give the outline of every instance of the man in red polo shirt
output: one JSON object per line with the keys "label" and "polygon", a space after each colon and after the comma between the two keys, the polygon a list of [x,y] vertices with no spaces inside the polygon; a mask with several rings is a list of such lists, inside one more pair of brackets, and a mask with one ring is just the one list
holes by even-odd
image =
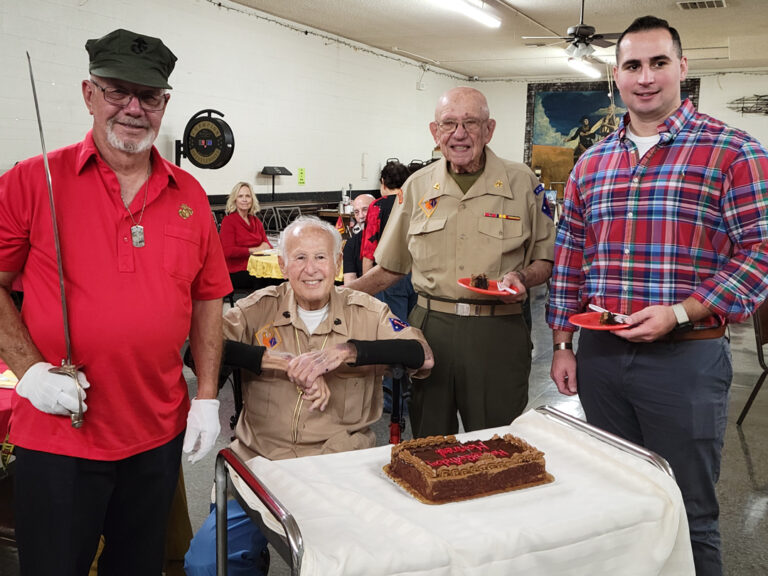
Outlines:
{"label": "man in red polo shirt", "polygon": [[[49,372],[66,356],[55,248],[43,157],[23,161],[0,178],[0,355],[20,379],[14,401],[10,438],[17,448],[15,504],[20,563],[23,574],[86,575],[102,533],[106,544],[99,562],[100,574],[160,575],[166,522],[178,475],[182,447],[196,460],[211,448],[218,434],[217,374],[222,342],[221,300],[232,288],[205,192],[191,176],[164,160],[153,146],[169,98],[167,81],[177,59],[161,40],[120,29],[86,44],[90,59],[90,79],[82,81],[82,94],[94,125],[83,141],[48,154],[61,247],[73,364],[77,364],[83,392],[79,392],[72,377]],[[190,407],[179,351],[188,335],[198,369],[198,392]],[[24,284],[24,305],[19,317],[9,296],[11,282],[19,276]],[[71,426],[69,415],[78,409],[78,393],[86,409],[81,429]]]}

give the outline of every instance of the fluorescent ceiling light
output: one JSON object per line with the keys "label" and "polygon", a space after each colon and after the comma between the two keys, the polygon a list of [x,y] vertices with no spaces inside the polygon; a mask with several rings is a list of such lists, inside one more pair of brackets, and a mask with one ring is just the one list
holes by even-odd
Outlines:
{"label": "fluorescent ceiling light", "polygon": [[451,10],[458,12],[486,26],[493,28],[499,28],[501,24],[500,19],[487,12],[482,9],[486,2],[479,0],[442,0],[440,4]]}
{"label": "fluorescent ceiling light", "polygon": [[588,63],[580,59],[574,58],[568,58],[568,65],[580,72],[592,78],[601,78],[601,72],[595,68]]}

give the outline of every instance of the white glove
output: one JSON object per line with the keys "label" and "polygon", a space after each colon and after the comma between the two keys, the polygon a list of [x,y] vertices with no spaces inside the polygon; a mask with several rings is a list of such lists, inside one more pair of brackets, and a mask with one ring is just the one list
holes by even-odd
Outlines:
{"label": "white glove", "polygon": [[183,444],[183,451],[190,454],[188,461],[194,463],[202,459],[211,449],[214,445],[220,432],[219,411],[219,399],[192,399],[188,415],[186,431]]}
{"label": "white glove", "polygon": [[[18,382],[15,389],[18,395],[27,399],[39,410],[46,413],[57,415],[70,415],[78,412],[79,407],[77,387],[72,377],[68,375],[49,372],[53,365],[46,362],[38,362],[31,366]],[[77,377],[82,389],[81,393],[83,413],[88,409],[85,403],[86,394],[85,390],[91,386],[83,373],[78,370]]]}

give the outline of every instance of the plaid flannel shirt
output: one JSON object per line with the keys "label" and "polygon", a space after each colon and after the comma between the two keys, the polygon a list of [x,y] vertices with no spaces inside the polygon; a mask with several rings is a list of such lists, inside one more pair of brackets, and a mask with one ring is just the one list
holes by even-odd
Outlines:
{"label": "plaid flannel shirt", "polygon": [[671,305],[692,296],[714,313],[695,327],[710,327],[726,321],[739,322],[750,316],[768,292],[768,153],[755,139],[708,116],[696,112],[690,101],[686,99],[678,110],[659,126],[660,142],[639,159],[636,145],[626,136],[627,114],[616,131],[584,153],[571,173],[565,193],[563,215],[558,228],[547,320],[552,329],[571,331],[576,328],[567,321],[571,315],[583,311],[590,302],[627,315],[653,304]]}

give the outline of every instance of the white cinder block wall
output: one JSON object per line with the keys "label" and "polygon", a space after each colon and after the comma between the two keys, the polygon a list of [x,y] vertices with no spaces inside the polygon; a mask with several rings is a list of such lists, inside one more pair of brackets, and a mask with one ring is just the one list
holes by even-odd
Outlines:
{"label": "white cinder block wall", "polygon": [[[79,141],[92,124],[82,101],[79,84],[87,75],[86,41],[120,27],[162,38],[180,59],[170,81],[174,88],[157,145],[163,156],[173,161],[175,140],[181,140],[187,121],[201,109],[213,108],[223,113],[236,138],[233,159],[219,170],[198,170],[184,158],[180,164],[199,179],[209,194],[226,194],[237,180],[251,181],[259,193],[271,192],[271,178],[256,175],[264,165],[284,165],[295,174],[276,180],[276,193],[338,190],[351,184],[354,190],[378,188],[377,179],[381,164],[392,155],[406,161],[429,158],[434,144],[427,127],[439,94],[452,87],[466,83],[457,76],[419,68],[415,63],[389,57],[364,47],[334,41],[326,34],[303,33],[304,27],[276,24],[274,19],[223,0],[214,4],[207,0],[0,0],[0,54],[4,79],[0,94],[0,173],[17,161],[41,152],[31,93],[25,50],[32,58],[48,150]],[[481,82],[473,84],[485,93],[498,126],[491,145],[498,154],[517,161],[523,159],[526,97],[526,82]],[[732,99],[766,92],[766,75],[731,74],[701,79],[700,108],[768,142],[768,117],[742,116],[725,108]],[[300,186],[296,180],[299,167],[306,170],[306,184]],[[415,89],[419,79],[427,86],[425,90]]]}

